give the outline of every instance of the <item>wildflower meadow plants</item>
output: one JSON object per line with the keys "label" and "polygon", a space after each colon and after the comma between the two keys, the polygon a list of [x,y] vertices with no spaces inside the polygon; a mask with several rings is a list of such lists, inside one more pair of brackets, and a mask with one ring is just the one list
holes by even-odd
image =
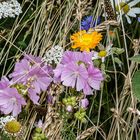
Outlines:
{"label": "wildflower meadow plants", "polygon": [[74,0],[70,1],[66,0],[62,1],[38,0],[29,1],[11,0],[0,0],[0,84],[0,140],[93,140],[127,140],[140,139],[139,125],[140,113],[140,108],[139,104],[140,98],[140,73],[139,68],[140,58],[139,54],[140,46],[140,24],[139,19],[140,15],[140,0],[134,0],[130,1],[122,0],[87,1],[89,0],[78,1]]}

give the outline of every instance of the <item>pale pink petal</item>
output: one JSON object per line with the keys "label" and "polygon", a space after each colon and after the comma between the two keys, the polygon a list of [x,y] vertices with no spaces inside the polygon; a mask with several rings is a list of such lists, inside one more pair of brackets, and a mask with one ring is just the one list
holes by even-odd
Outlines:
{"label": "pale pink petal", "polygon": [[83,91],[85,95],[92,95],[93,93],[91,87],[87,84],[89,83],[86,83],[84,88]]}
{"label": "pale pink petal", "polygon": [[12,116],[13,114],[13,116],[17,116],[21,111],[21,106],[16,104],[15,104],[13,108]]}
{"label": "pale pink petal", "polygon": [[29,91],[29,96],[32,101],[34,102],[32,103],[39,105],[38,100],[39,100],[39,96],[36,94],[38,93],[36,93],[31,89],[27,90]]}
{"label": "pale pink petal", "polygon": [[74,89],[76,81],[76,80],[75,76],[70,76],[72,77],[68,77],[63,81],[63,85],[73,87]]}
{"label": "pale pink petal", "polygon": [[89,84],[93,89],[100,90],[100,87],[101,81],[98,81],[93,79],[89,79],[88,82]]}
{"label": "pale pink petal", "polygon": [[77,81],[76,87],[77,91],[79,91],[83,89],[85,85],[85,79],[84,79],[80,76],[78,76]]}

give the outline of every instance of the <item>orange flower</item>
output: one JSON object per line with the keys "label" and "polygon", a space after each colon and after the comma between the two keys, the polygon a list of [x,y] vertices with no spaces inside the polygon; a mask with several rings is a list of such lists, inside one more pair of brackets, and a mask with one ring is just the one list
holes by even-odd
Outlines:
{"label": "orange flower", "polygon": [[83,30],[81,31],[80,31],[76,33],[71,36],[71,40],[73,44],[72,48],[80,48],[81,51],[88,51],[89,53],[90,49],[94,49],[102,39],[102,35],[99,33],[95,31],[95,32],[88,33],[84,30]]}

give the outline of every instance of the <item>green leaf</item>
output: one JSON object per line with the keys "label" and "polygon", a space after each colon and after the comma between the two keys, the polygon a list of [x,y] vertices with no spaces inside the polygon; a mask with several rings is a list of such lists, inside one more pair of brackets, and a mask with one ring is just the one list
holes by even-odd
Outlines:
{"label": "green leaf", "polygon": [[27,46],[27,45],[24,41],[19,41],[18,44],[18,46],[19,44],[21,48],[26,48]]}
{"label": "green leaf", "polygon": [[128,59],[139,63],[140,63],[140,55],[135,55],[137,56],[134,56]]}
{"label": "green leaf", "polygon": [[125,50],[122,48],[113,47],[112,50],[112,52],[118,55],[122,54]]}
{"label": "green leaf", "polygon": [[119,65],[123,64],[122,63],[122,62],[118,57],[114,57],[115,64],[116,63]]}
{"label": "green leaf", "polygon": [[134,76],[132,80],[132,89],[134,94],[139,101],[140,101],[140,70],[136,72],[135,72]]}

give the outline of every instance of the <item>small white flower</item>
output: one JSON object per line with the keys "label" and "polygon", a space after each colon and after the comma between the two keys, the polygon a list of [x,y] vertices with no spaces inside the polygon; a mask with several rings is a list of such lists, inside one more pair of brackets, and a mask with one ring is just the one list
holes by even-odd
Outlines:
{"label": "small white flower", "polygon": [[93,51],[93,55],[92,60],[101,59],[102,62],[104,63],[106,57],[110,55],[111,55],[111,47],[114,45],[112,44],[109,45],[105,48],[103,45],[102,48],[99,52]]}
{"label": "small white flower", "polygon": [[6,1],[0,2],[0,19],[3,18],[9,17],[13,17],[14,19],[15,16],[20,14],[21,12],[22,14],[22,10],[20,5],[17,0],[10,0]]}
{"label": "small white flower", "polygon": [[0,120],[0,129],[2,129],[5,125],[7,122],[14,120],[17,120],[12,116],[8,116],[4,117],[1,117]]}
{"label": "small white flower", "polygon": [[10,136],[18,136],[22,133],[20,132],[23,132],[23,128],[20,122],[19,122],[12,116],[7,116],[5,117],[1,117],[0,120],[0,129],[6,134]]}
{"label": "small white flower", "polygon": [[[128,0],[115,0],[115,5],[117,12],[117,17],[118,21],[120,21],[120,17],[122,13],[122,16],[123,14],[126,18],[128,23],[131,24],[131,20],[130,17],[136,18],[136,14],[140,14],[140,8],[138,7],[133,7],[140,2],[140,0],[132,0],[131,2]],[[112,1],[112,5],[114,0],[110,0]],[[118,10],[121,10],[121,14],[120,14],[120,11]]]}
{"label": "small white flower", "polygon": [[51,48],[51,49],[46,52],[43,58],[43,60],[47,63],[52,64],[54,62],[56,64],[58,64],[60,62],[64,51],[62,47],[58,45],[55,46]]}

